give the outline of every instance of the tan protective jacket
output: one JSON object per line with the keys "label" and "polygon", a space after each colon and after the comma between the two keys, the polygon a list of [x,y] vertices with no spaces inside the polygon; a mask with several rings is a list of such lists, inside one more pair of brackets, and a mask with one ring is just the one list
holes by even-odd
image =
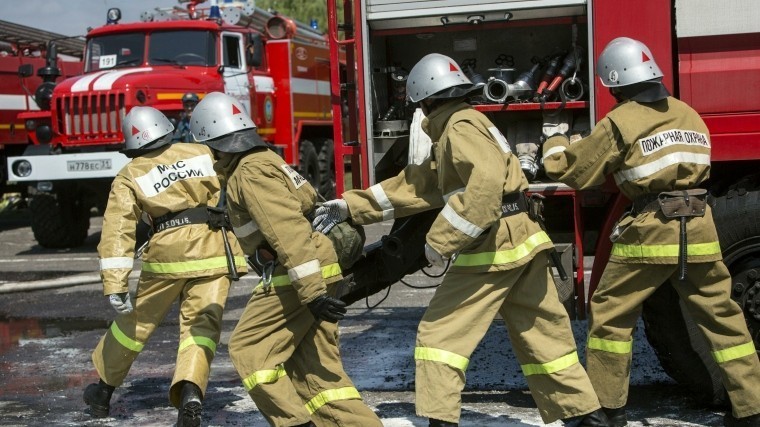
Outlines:
{"label": "tan protective jacket", "polygon": [[[113,181],[103,221],[102,234],[98,249],[104,294],[121,293],[128,291],[128,277],[133,268],[136,225],[144,211],[153,219],[169,213],[201,206],[216,206],[220,193],[220,184],[213,167],[212,153],[208,147],[198,144],[178,143],[154,150],[133,159],[120,171]],[[148,246],[143,255],[142,272],[150,274],[158,274],[166,278],[202,277],[223,274],[228,271],[221,231],[210,231],[208,224],[191,224],[163,230],[152,235]],[[247,267],[241,248],[232,232],[227,232],[228,237],[239,273],[247,273]]]}
{"label": "tan protective jacket", "polygon": [[479,272],[505,270],[527,263],[538,251],[553,247],[548,235],[525,212],[501,219],[501,200],[503,195],[525,191],[528,187],[528,183],[504,136],[485,116],[465,103],[451,102],[440,107],[424,120],[422,126],[433,142],[433,157],[418,165],[409,165],[398,175],[364,190],[347,191],[342,196],[348,204],[351,217],[358,225],[407,216],[427,210],[443,207],[427,235],[427,243],[445,257],[457,256],[451,270]]}
{"label": "tan protective jacket", "polygon": [[[622,102],[597,124],[589,136],[572,144],[564,136],[555,136],[545,142],[543,159],[545,168],[549,176],[577,189],[583,189],[604,183],[607,175],[612,174],[621,192],[631,200],[644,194],[695,188],[709,177],[711,149],[709,131],[697,112],[686,104],[672,97],[652,103]],[[618,225],[627,228],[613,246],[611,260],[619,262],[673,264],[678,263],[679,219],[667,220],[659,211],[624,217]],[[711,210],[708,206],[705,216],[690,218],[687,223],[688,262],[708,262],[722,259]]]}
{"label": "tan protective jacket", "polygon": [[246,254],[253,256],[256,250],[268,244],[277,255],[278,265],[274,273],[274,285],[284,281],[291,282],[296,289],[301,303],[306,304],[326,291],[326,284],[343,279],[331,241],[324,234],[314,231],[306,216],[314,211],[317,196],[313,187],[278,155],[267,149],[256,149],[238,155],[226,156],[214,166],[227,180],[227,196],[231,222]]}

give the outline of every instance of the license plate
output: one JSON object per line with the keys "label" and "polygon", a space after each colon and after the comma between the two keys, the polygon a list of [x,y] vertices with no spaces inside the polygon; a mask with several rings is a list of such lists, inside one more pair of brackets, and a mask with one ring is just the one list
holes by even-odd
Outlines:
{"label": "license plate", "polygon": [[110,159],[98,159],[94,160],[67,161],[67,170],[70,172],[82,172],[93,171],[110,170],[112,167],[112,163]]}

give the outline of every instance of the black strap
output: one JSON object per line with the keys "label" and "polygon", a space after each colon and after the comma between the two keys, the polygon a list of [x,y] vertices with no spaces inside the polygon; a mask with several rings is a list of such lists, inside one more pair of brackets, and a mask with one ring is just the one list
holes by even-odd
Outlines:
{"label": "black strap", "polygon": [[209,222],[209,216],[207,206],[191,208],[178,212],[171,212],[155,219],[153,222],[153,228],[156,233],[169,229],[194,224],[204,224]]}
{"label": "black strap", "polygon": [[502,213],[501,218],[512,216],[522,212],[528,212],[528,208],[527,197],[524,192],[519,192],[517,193],[513,193],[507,194],[502,197],[501,209]]}

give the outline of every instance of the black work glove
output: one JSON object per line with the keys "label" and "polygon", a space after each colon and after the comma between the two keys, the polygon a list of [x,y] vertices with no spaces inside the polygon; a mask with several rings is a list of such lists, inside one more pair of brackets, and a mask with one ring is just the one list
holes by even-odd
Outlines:
{"label": "black work glove", "polygon": [[322,294],[306,305],[317,320],[324,320],[332,323],[336,323],[343,318],[346,311],[346,303],[340,300],[327,295],[328,294]]}

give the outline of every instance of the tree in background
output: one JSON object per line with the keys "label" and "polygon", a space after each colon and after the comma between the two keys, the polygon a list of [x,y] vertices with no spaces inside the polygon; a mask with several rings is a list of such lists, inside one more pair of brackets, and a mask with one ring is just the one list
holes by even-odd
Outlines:
{"label": "tree in background", "polygon": [[[309,26],[313,18],[318,23],[318,31],[325,33],[327,29],[327,2],[324,0],[256,0],[256,6],[271,12],[275,11],[281,14],[292,18]],[[342,0],[337,0],[339,11],[342,11]],[[329,1],[337,1],[335,0],[326,0]]]}

